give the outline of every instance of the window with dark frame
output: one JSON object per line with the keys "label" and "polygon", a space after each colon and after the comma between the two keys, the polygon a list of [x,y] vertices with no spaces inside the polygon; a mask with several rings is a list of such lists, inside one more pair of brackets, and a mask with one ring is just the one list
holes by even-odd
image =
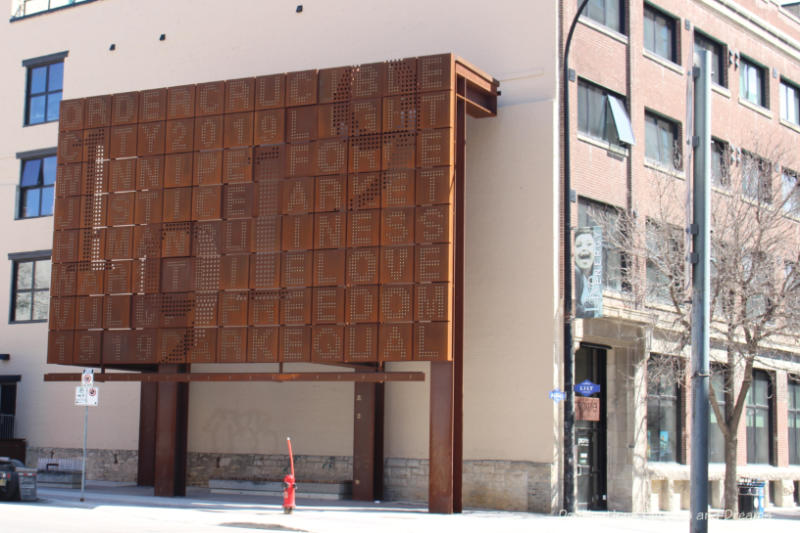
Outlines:
{"label": "window with dark frame", "polygon": [[800,465],[800,377],[794,378],[790,377],[788,383],[788,426],[789,464]]}
{"label": "window with dark frame", "polygon": [[730,145],[724,141],[712,137],[711,156],[711,168],[712,182],[714,186],[726,188],[730,186]]}
{"label": "window with dark frame", "polygon": [[647,372],[647,456],[649,461],[672,462],[680,462],[680,434],[681,430],[680,401],[680,362],[677,358],[651,354],[648,360]]}
{"label": "window with dark frame", "polygon": [[704,50],[710,52],[711,58],[711,76],[712,82],[720,86],[727,87],[727,67],[726,69],[727,60],[724,45],[697,31],[694,34],[694,49],[695,53]]}
{"label": "window with dark frame", "polygon": [[785,79],[781,78],[780,85],[780,116],[781,120],[791,123],[795,125],[800,125],[800,88],[794,84]]}
{"label": "window with dark frame", "polygon": [[[713,408],[709,407],[710,413],[708,441],[709,453],[709,462],[718,463],[725,463],[725,458],[724,435],[720,427],[720,421],[718,421]],[[711,378],[713,385],[715,396],[715,401],[724,417],[726,412],[724,397],[725,387],[726,368],[720,365],[711,365]]]}
{"label": "window with dark frame", "polygon": [[[625,33],[624,26],[624,0],[590,0],[583,12],[583,15],[601,24],[610,28],[619,33]],[[578,6],[582,0],[578,0],[577,2]]]}
{"label": "window with dark frame", "polygon": [[657,9],[650,5],[644,4],[644,45],[645,49],[663,58],[675,63],[679,63],[679,58],[676,34],[677,19]]}
{"label": "window with dark frame", "polygon": [[612,145],[619,146],[632,145],[634,141],[632,129],[629,116],[625,107],[624,98],[590,82],[580,79],[578,83],[578,130],[587,136],[607,142]]}
{"label": "window with dark frame", "polygon": [[627,240],[627,232],[620,218],[620,209],[610,205],[580,197],[578,201],[578,227],[602,226],[603,230],[603,284],[604,288],[616,291],[627,291],[631,289],[628,273],[630,258],[621,245],[621,242]]}
{"label": "window with dark frame", "polygon": [[53,215],[54,187],[56,176],[56,154],[23,159],[21,163],[21,168],[19,206],[17,217],[21,219]]}
{"label": "window with dark frame", "polygon": [[761,107],[768,108],[767,89],[767,78],[766,69],[746,58],[742,57],[740,60],[740,97],[745,100]]}
{"label": "window with dark frame", "polygon": [[35,257],[30,258],[17,258],[13,260],[12,277],[12,293],[10,322],[15,323],[46,321],[49,313],[50,289],[51,261],[49,257]]}
{"label": "window with dark frame", "polygon": [[653,113],[646,111],[645,116],[645,155],[647,159],[669,169],[680,170],[682,166],[678,123]]}
{"label": "window with dark frame", "polygon": [[746,428],[747,462],[754,464],[772,464],[772,445],[773,433],[772,428],[771,381],[770,376],[766,371],[754,369],[752,375],[752,381],[746,397]]}
{"label": "window with dark frame", "polygon": [[27,78],[25,125],[31,125],[55,121],[59,120],[59,110],[62,97],[64,62],[63,58],[49,62],[35,63],[28,65]]}

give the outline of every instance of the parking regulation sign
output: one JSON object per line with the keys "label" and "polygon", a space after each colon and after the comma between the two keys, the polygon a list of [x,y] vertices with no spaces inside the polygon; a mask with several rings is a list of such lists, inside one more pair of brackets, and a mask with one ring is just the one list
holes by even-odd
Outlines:
{"label": "parking regulation sign", "polygon": [[93,378],[93,369],[84,369],[81,376],[81,382],[82,386],[87,387],[92,387],[94,383]]}
{"label": "parking regulation sign", "polygon": [[98,406],[99,391],[97,387],[91,387],[77,386],[75,392],[75,406]]}

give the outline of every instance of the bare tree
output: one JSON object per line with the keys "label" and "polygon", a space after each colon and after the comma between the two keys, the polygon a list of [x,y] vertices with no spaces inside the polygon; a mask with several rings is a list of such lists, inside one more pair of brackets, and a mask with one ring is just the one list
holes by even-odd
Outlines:
{"label": "bare tree", "polygon": [[[724,438],[725,477],[724,494],[726,516],[736,516],[738,504],[736,451],[738,446],[738,432],[752,380],[753,363],[757,360],[768,361],[771,354],[798,342],[800,327],[800,189],[796,174],[782,166],[789,158],[772,145],[767,150],[737,151],[717,148],[713,174],[716,187],[712,200],[712,257],[710,302],[711,314],[710,334],[712,345],[724,351],[724,379],[710,380],[710,404]],[[602,221],[606,239],[628,254],[626,275],[630,281],[630,305],[653,310],[653,323],[673,345],[669,351],[682,354],[691,342],[692,313],[690,264],[686,261],[691,237],[685,230],[690,222],[686,192],[688,184],[665,173],[654,172],[650,182],[651,190],[645,218],[621,211],[615,219]]]}

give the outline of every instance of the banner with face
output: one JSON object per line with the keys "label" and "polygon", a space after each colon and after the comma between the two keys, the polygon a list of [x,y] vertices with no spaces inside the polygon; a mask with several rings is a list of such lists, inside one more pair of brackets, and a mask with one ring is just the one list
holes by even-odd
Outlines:
{"label": "banner with face", "polygon": [[603,255],[602,228],[598,226],[577,228],[574,237],[574,270],[575,282],[574,286],[575,304],[575,318],[593,318],[602,316],[603,296]]}

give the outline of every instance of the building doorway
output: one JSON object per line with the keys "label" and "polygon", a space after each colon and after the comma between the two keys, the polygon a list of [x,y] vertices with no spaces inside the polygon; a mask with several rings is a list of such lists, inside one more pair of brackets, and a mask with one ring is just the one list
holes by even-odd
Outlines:
{"label": "building doorway", "polygon": [[606,399],[606,349],[582,345],[575,353],[575,383],[579,384],[587,380],[599,386],[599,391],[587,396],[575,393],[575,424],[577,451],[577,501],[579,509],[600,510],[607,510],[607,448]]}
{"label": "building doorway", "polygon": [[0,376],[0,440],[10,440],[14,439],[14,421],[16,413],[16,395],[17,383],[19,380],[19,376]]}

